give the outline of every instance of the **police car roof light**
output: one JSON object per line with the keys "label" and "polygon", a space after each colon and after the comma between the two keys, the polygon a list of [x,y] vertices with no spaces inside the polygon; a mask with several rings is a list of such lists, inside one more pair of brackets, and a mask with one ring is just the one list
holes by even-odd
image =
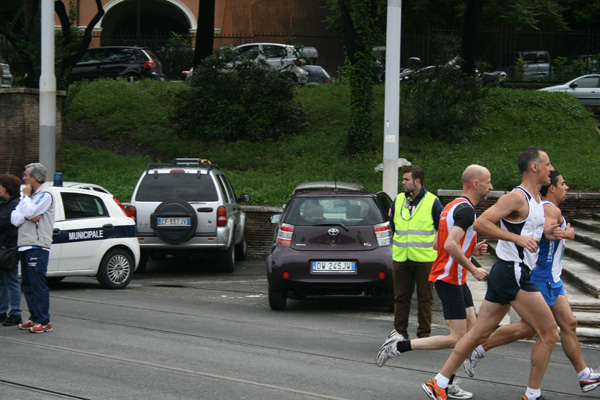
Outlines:
{"label": "police car roof light", "polygon": [[54,177],[54,186],[61,187],[63,186],[63,176],[61,172],[55,172]]}

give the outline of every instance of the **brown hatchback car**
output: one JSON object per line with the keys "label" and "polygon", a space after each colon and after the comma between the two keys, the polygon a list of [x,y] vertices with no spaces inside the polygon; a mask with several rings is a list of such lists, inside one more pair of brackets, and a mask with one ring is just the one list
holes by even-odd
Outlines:
{"label": "brown hatchback car", "polygon": [[392,260],[391,232],[387,214],[392,200],[383,192],[354,192],[329,190],[296,194],[292,196],[283,213],[271,216],[271,222],[277,225],[274,239],[267,257],[267,268],[269,303],[272,310],[283,310],[286,306],[287,298],[300,299],[309,295],[361,295],[380,296],[388,299],[388,309],[393,306]]}

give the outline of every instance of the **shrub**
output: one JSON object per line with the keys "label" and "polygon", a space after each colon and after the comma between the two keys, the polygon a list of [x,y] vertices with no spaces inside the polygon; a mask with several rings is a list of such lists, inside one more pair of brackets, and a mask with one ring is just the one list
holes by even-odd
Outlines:
{"label": "shrub", "polygon": [[177,100],[172,118],[177,127],[179,135],[185,138],[258,141],[268,139],[277,139],[283,136],[300,132],[305,124],[301,107],[294,99],[296,88],[294,81],[286,74],[275,71],[265,64],[251,61],[235,61],[230,52],[222,51],[217,57],[205,59],[194,71],[189,80],[189,89]]}

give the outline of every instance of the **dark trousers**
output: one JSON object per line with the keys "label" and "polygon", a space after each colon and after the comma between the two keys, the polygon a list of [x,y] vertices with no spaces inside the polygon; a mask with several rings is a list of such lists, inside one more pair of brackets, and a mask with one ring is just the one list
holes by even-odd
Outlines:
{"label": "dark trousers", "polygon": [[30,320],[40,324],[46,324],[50,322],[49,305],[49,290],[46,283],[46,276],[49,257],[49,251],[43,249],[36,248],[20,252],[22,288],[30,313]]}
{"label": "dark trousers", "polygon": [[432,285],[428,280],[433,262],[414,262],[409,260],[404,262],[399,262],[393,261],[393,275],[395,302],[394,310],[395,314],[394,319],[394,328],[402,335],[407,336],[407,331],[411,305],[411,299],[416,284],[417,291],[418,311],[418,322],[417,337],[426,337],[430,335],[431,329],[433,296],[432,291]]}

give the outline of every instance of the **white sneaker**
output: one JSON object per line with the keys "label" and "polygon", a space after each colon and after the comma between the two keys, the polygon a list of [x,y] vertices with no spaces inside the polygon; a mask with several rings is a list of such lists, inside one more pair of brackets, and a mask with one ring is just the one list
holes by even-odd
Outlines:
{"label": "white sneaker", "polygon": [[386,341],[392,337],[396,336],[397,334],[398,336],[398,333],[396,329],[393,329],[386,337],[385,341]]}
{"label": "white sneaker", "polygon": [[469,377],[473,377],[475,373],[474,370],[479,361],[483,358],[484,358],[484,356],[479,354],[476,349],[474,350],[473,350],[470,356],[464,361],[463,366],[464,369],[466,373]]}
{"label": "white sneaker", "polygon": [[591,369],[591,373],[590,373],[589,377],[583,380],[580,380],[580,386],[582,391],[584,392],[588,392],[595,389],[599,386],[600,386],[600,373],[595,370]]}
{"label": "white sneaker", "polygon": [[473,395],[472,393],[464,390],[457,385],[461,381],[456,379],[455,384],[448,385],[447,394],[448,399],[470,399],[474,396]]}
{"label": "white sneaker", "polygon": [[381,347],[376,357],[376,363],[378,367],[383,367],[388,359],[396,357],[400,355],[400,353],[397,349],[397,342],[404,340],[404,337],[396,332],[396,334],[388,338]]}

